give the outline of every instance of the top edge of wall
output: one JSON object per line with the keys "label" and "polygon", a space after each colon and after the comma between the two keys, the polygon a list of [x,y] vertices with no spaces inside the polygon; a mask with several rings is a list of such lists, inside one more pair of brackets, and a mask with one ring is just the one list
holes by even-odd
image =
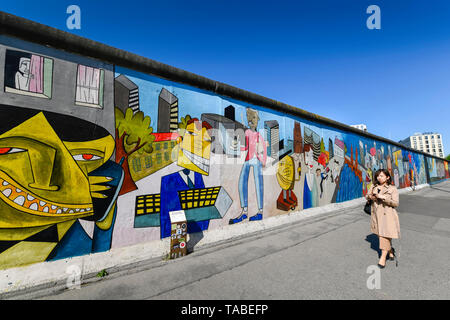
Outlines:
{"label": "top edge of wall", "polygon": [[0,34],[6,35],[72,53],[85,56],[108,63],[156,76],[168,80],[185,84],[231,98],[289,114],[320,123],[339,129],[355,133],[359,135],[378,140],[429,157],[446,160],[442,158],[413,149],[391,140],[363,131],[333,120],[275,100],[223,83],[177,68],[159,62],[151,59],[92,40],[1,11],[0,12]]}

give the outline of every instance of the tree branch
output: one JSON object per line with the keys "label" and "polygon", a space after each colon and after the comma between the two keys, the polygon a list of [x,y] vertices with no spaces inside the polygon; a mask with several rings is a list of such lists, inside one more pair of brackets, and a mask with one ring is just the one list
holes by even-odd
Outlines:
{"label": "tree branch", "polygon": [[136,145],[130,152],[127,153],[128,156],[137,151],[143,147],[148,143],[146,142],[145,142],[141,145],[140,146],[141,138],[138,138],[138,142],[137,140]]}

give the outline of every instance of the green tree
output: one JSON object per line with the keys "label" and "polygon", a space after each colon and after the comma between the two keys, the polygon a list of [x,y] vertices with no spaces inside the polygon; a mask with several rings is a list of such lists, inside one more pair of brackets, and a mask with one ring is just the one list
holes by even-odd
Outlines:
{"label": "green tree", "polygon": [[450,161],[450,154],[446,156],[448,157],[444,158],[449,161]]}
{"label": "green tree", "polygon": [[137,189],[137,187],[131,176],[129,166],[128,159],[130,155],[136,152],[140,154],[144,153],[149,153],[153,152],[152,143],[156,137],[151,134],[154,129],[150,126],[151,120],[149,116],[144,116],[144,113],[140,111],[134,114],[131,108],[127,108],[125,115],[123,113],[120,109],[115,108],[116,146],[116,162],[120,163],[122,160],[122,167],[124,170],[124,180],[120,195]]}
{"label": "green tree", "polygon": [[183,136],[186,128],[187,126],[188,121],[192,119],[190,115],[189,114],[184,117],[182,117],[180,122],[178,123],[179,133],[180,136]]}

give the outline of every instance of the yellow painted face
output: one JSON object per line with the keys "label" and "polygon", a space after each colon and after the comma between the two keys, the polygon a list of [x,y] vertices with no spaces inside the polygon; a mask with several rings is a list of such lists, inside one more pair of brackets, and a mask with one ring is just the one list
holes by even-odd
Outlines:
{"label": "yellow painted face", "polygon": [[111,135],[94,141],[78,142],[65,142],[60,139],[46,119],[43,113],[40,113],[0,136],[0,228],[15,228],[41,226],[93,215],[92,191],[88,177],[88,173],[103,165],[111,156],[114,149],[114,140]]}
{"label": "yellow painted face", "polygon": [[187,126],[182,140],[179,145],[178,158],[177,164],[182,167],[199,173],[203,175],[209,175],[210,164],[210,160],[211,138],[206,128],[202,126],[200,129],[200,123],[192,123]]}
{"label": "yellow painted face", "polygon": [[294,173],[295,169],[294,166],[294,162],[291,156],[286,156],[279,162],[278,166],[277,175],[277,179],[280,186],[283,190],[287,190],[292,189],[294,182]]}

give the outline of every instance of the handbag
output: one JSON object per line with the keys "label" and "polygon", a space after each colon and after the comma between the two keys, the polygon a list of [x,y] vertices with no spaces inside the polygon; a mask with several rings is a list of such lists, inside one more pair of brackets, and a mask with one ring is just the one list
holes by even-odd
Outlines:
{"label": "handbag", "polygon": [[372,200],[368,200],[365,205],[364,207],[364,211],[366,214],[371,215],[371,208]]}

